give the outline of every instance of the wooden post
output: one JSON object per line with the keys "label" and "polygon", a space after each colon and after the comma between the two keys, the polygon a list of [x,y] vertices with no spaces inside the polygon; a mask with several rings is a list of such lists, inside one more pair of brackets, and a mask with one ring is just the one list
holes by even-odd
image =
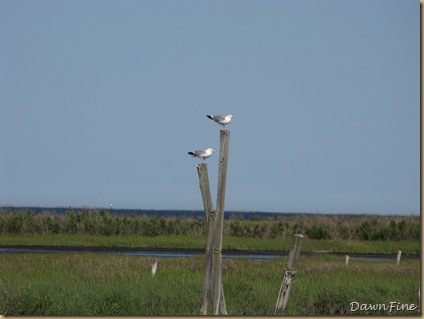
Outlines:
{"label": "wooden post", "polygon": [[199,177],[199,184],[201,191],[208,229],[208,234],[205,255],[205,266],[204,283],[202,293],[202,301],[200,313],[203,315],[207,315],[208,298],[212,298],[212,313],[216,315],[227,315],[226,305],[222,283],[221,269],[222,257],[222,239],[224,211],[226,180],[230,132],[225,130],[221,130],[220,137],[220,157],[218,179],[217,210],[213,211],[207,168],[207,163],[198,164],[197,168]]}
{"label": "wooden post", "polygon": [[154,276],[156,274],[159,260],[156,259],[152,265],[152,270],[151,268],[152,276]]}
{"label": "wooden post", "polygon": [[398,250],[397,257],[397,265],[399,265],[401,259],[402,251],[400,250]]}
{"label": "wooden post", "polygon": [[222,259],[222,248],[223,226],[224,214],[225,198],[226,182],[227,168],[229,149],[229,145],[230,131],[226,130],[220,130],[220,151],[219,162],[218,181],[216,213],[214,235],[215,242],[213,256],[213,283],[212,287],[213,313],[214,315],[227,314],[225,306],[222,283],[222,273],[221,269]]}
{"label": "wooden post", "polygon": [[215,224],[214,222],[215,212],[213,209],[210,190],[209,183],[207,167],[207,163],[202,163],[197,166],[198,173],[199,177],[199,184],[201,191],[207,225],[208,229],[207,234],[207,238],[205,254],[204,281],[202,293],[202,301],[200,313],[203,315],[207,315],[208,298],[212,297],[211,296],[211,286],[212,282],[211,278],[212,264],[213,260],[212,257],[214,241],[214,228]]}
{"label": "wooden post", "polygon": [[303,234],[294,234],[294,245],[292,249],[289,254],[287,265],[285,269],[284,274],[283,281],[279,293],[274,314],[277,315],[277,312],[282,308],[283,312],[287,304],[288,298],[291,288],[292,279],[296,274],[296,270],[300,253],[302,243],[303,239]]}
{"label": "wooden post", "polygon": [[208,174],[207,165],[206,163],[202,163],[197,165],[197,169],[199,178],[199,186],[201,190],[202,199],[204,207],[206,220],[208,223],[210,216],[214,213],[212,203],[211,195],[210,191]]}
{"label": "wooden post", "polygon": [[345,265],[348,266],[349,260],[350,257],[347,255],[345,255]]}

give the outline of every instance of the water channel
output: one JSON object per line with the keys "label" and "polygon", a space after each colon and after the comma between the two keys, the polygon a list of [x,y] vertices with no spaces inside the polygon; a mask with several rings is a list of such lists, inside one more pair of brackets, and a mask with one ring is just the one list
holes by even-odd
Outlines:
{"label": "water channel", "polygon": [[[115,248],[93,247],[66,247],[44,246],[0,246],[0,254],[11,253],[98,253],[109,253],[136,256],[141,256],[161,258],[181,258],[188,257],[203,256],[205,252],[199,249],[159,249],[137,248]],[[264,260],[281,257],[287,258],[289,251],[247,251],[225,250],[221,253],[223,258],[246,258],[260,260]],[[360,258],[377,261],[386,260],[396,260],[396,254],[348,254],[352,258]],[[314,255],[327,255],[343,257],[346,254],[321,252],[301,252],[300,257],[304,257]],[[421,255],[409,254],[404,254],[401,258],[414,259],[419,259]]]}

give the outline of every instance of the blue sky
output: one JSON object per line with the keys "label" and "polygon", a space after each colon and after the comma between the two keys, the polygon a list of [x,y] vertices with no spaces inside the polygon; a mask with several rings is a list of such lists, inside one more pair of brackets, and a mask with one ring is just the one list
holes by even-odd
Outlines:
{"label": "blue sky", "polygon": [[210,147],[218,151],[207,160],[213,200],[216,196],[219,144],[219,126],[206,118],[206,114],[233,114],[235,118],[228,128],[231,132],[225,210],[253,210],[277,212],[420,214],[420,145],[419,0],[201,0],[89,0],[1,0],[0,7],[0,205],[71,206],[108,207],[111,202],[117,208],[164,209],[203,209],[195,165],[200,161],[187,156],[188,151]]}

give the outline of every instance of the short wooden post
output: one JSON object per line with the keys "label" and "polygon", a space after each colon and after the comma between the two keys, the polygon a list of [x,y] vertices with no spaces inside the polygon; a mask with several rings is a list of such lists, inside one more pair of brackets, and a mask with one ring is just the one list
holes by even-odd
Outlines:
{"label": "short wooden post", "polygon": [[397,265],[399,265],[401,259],[402,251],[400,250],[398,250],[397,257]]}
{"label": "short wooden post", "polygon": [[351,258],[347,255],[345,255],[345,265],[348,266],[349,262],[349,258]]}
{"label": "short wooden post", "polygon": [[300,254],[303,238],[303,234],[294,234],[294,245],[292,249],[289,254],[287,265],[285,269],[284,274],[283,280],[278,296],[274,315],[277,315],[277,313],[281,308],[283,312],[287,304],[288,298],[291,288],[292,279],[296,274],[296,270]]}
{"label": "short wooden post", "polygon": [[152,276],[154,276],[156,274],[159,261],[156,259],[152,265],[152,270],[151,268]]}

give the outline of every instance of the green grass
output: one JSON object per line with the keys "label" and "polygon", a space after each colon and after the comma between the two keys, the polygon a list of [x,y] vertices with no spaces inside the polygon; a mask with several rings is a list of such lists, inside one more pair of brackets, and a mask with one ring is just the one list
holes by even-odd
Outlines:
{"label": "green grass", "polygon": [[[336,314],[340,315],[351,314],[349,303],[354,302],[370,304],[398,302],[418,305],[418,288],[420,281],[419,261],[404,260],[398,265],[393,261],[369,261],[362,259],[356,259],[350,262],[347,268],[339,258],[329,256],[322,258],[316,257],[305,260],[299,268],[298,277],[292,292],[293,302],[289,304],[286,315],[305,314],[309,315]],[[359,311],[354,314],[369,315],[377,315],[397,314],[407,315],[412,313],[407,311],[399,312],[394,311],[388,312]]]}
{"label": "green grass", "polygon": [[[78,254],[0,254],[0,313],[7,315],[159,315],[199,315],[203,277],[203,258],[160,258],[157,274],[153,278],[151,271],[152,258],[147,257],[84,253]],[[419,260],[404,260],[397,266],[395,261],[367,261],[362,259],[352,258],[347,268],[342,257],[314,256],[300,259],[285,315],[319,315],[350,314],[349,303],[355,301],[362,303],[388,303],[392,301],[404,303],[417,303],[417,291],[419,282],[420,264]],[[273,315],[276,300],[281,283],[283,270],[286,263],[285,257],[270,260],[224,259],[222,267],[223,280],[227,309],[230,315]],[[387,314],[410,315],[418,312],[371,313],[358,311],[354,314]]]}
{"label": "green grass", "polygon": [[181,266],[181,261],[173,259],[171,265],[167,259],[160,262],[158,274],[152,278],[150,271],[150,265],[153,259],[136,257],[101,254],[65,254],[43,255],[23,254],[25,255],[1,255],[3,269],[0,282],[0,313],[8,315],[122,315],[147,314],[162,314],[179,312],[187,314],[196,314],[196,299],[199,299],[198,290],[201,279],[200,272],[193,273]]}
{"label": "green grass", "polygon": [[[154,237],[127,235],[129,236],[109,236],[80,234],[76,235],[70,234],[47,234],[43,235],[31,234],[21,234],[17,235],[9,234],[0,234],[0,243],[3,245],[30,245],[53,246],[82,246],[87,247],[91,246],[100,247],[165,248],[205,249],[206,238],[203,236],[158,236]],[[392,254],[400,250],[405,254],[407,253],[420,254],[420,243],[417,241],[372,241],[350,240],[316,240],[304,239],[302,247],[302,251],[322,251],[336,253],[361,253]],[[224,236],[223,243],[223,249],[234,250],[279,250],[287,251],[291,249],[292,245],[292,239],[286,239],[280,238],[274,239],[244,238]]]}

